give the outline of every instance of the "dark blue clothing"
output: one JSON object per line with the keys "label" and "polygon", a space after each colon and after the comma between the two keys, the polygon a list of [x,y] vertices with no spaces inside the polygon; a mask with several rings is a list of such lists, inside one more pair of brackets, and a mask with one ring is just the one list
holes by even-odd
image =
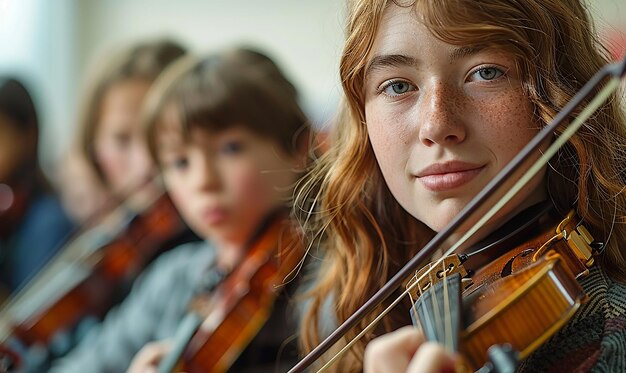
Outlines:
{"label": "dark blue clothing", "polygon": [[60,248],[74,227],[72,222],[65,212],[60,203],[56,198],[50,195],[43,194],[38,196],[29,206],[25,215],[15,231],[5,240],[0,240],[0,284],[12,292],[18,289],[40,270],[43,266]]}

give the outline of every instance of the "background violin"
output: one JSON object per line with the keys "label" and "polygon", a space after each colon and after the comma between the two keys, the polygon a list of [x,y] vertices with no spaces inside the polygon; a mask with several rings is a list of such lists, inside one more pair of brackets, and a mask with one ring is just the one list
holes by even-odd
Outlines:
{"label": "background violin", "polygon": [[[162,193],[146,203],[146,208],[140,213],[129,219],[128,212],[121,207],[109,214],[100,225],[75,237],[48,266],[21,291],[2,305],[0,309],[0,344],[25,351],[34,346],[44,346],[52,356],[37,357],[36,360],[46,360],[63,355],[74,346],[83,333],[80,329],[90,320],[99,319],[127,293],[132,282],[146,265],[160,253],[181,243],[197,239],[184,223],[167,195]],[[38,365],[43,362],[37,361],[32,364]]]}
{"label": "background violin", "polygon": [[171,353],[163,359],[159,367],[159,372],[185,371],[190,373],[201,372],[220,372],[228,370],[269,318],[277,297],[287,282],[302,257],[300,237],[284,213],[277,213],[269,220],[251,242],[245,256],[236,268],[215,288],[200,293],[190,302],[190,312],[183,321],[174,340],[174,346]]}

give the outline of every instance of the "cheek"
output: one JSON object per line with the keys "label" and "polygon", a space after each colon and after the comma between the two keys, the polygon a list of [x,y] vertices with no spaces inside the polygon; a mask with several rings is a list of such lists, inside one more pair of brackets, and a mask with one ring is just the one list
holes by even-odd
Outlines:
{"label": "cheek", "polygon": [[267,199],[267,185],[263,176],[256,165],[252,162],[248,162],[231,168],[223,173],[225,181],[225,185],[224,186],[226,191],[230,190],[233,198],[240,201],[257,201],[261,199]]}
{"label": "cheek", "polygon": [[488,131],[479,131],[484,137],[485,141],[491,148],[499,162],[499,166],[502,167],[518,153],[539,131],[539,127],[533,119],[532,107],[525,96],[519,91],[512,94],[504,95],[495,100],[493,105],[480,105],[486,109],[482,113],[478,123],[483,123],[488,125]]}
{"label": "cheek", "polygon": [[177,178],[169,177],[164,175],[164,180],[165,188],[176,208],[183,218],[183,220],[193,228],[197,228],[195,222],[199,218],[194,215],[194,206],[196,206],[196,196],[192,192],[192,191],[185,188],[185,181],[181,178]]}
{"label": "cheek", "polygon": [[244,204],[248,206],[252,209],[264,210],[276,205],[282,197],[290,197],[292,194],[285,195],[292,181],[284,170],[284,166],[270,160],[264,159],[261,154],[256,160],[248,160],[245,165],[234,167],[226,175],[228,181],[224,188],[229,188],[233,192],[228,192],[237,204]]}
{"label": "cheek", "polygon": [[403,180],[405,167],[410,154],[409,144],[412,139],[410,121],[403,117],[398,115],[389,115],[379,110],[373,108],[366,111],[367,125],[368,136],[378,164],[383,176],[391,191],[395,194]]}
{"label": "cheek", "polygon": [[108,141],[103,140],[94,144],[94,154],[97,162],[100,166],[105,174],[106,179],[114,178],[123,173],[125,163],[123,160],[123,154],[117,151],[112,144]]}

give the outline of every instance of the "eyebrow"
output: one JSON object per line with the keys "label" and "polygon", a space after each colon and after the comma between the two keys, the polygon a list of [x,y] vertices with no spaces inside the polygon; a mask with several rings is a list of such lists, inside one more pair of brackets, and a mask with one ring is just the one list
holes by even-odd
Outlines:
{"label": "eyebrow", "polygon": [[480,51],[486,47],[483,45],[474,45],[472,46],[467,46],[455,48],[450,54],[449,58],[451,63],[459,59],[476,54]]}
{"label": "eyebrow", "polygon": [[[421,61],[417,58],[401,54],[388,54],[384,55],[380,55],[374,56],[368,65],[365,72],[365,78],[374,71],[380,69],[388,67],[401,67],[405,66],[412,67],[418,66]],[[452,63],[459,59],[473,55],[485,48],[483,45],[475,45],[471,46],[464,46],[453,49],[449,56],[449,62]]]}
{"label": "eyebrow", "polygon": [[408,56],[400,54],[389,54],[385,55],[380,55],[374,56],[368,65],[366,69],[365,75],[366,77],[374,71],[380,69],[387,67],[415,66],[419,65],[419,60],[415,58]]}

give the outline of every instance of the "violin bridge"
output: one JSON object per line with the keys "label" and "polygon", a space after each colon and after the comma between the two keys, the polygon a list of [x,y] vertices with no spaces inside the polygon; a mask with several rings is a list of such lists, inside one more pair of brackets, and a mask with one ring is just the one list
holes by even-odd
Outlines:
{"label": "violin bridge", "polygon": [[472,282],[466,278],[468,274],[467,270],[464,268],[458,255],[453,254],[438,261],[430,263],[418,271],[416,273],[408,282],[406,287],[413,299],[417,299],[426,291],[431,287],[444,280],[450,276],[458,273],[463,280],[462,285],[464,289],[470,286]]}

